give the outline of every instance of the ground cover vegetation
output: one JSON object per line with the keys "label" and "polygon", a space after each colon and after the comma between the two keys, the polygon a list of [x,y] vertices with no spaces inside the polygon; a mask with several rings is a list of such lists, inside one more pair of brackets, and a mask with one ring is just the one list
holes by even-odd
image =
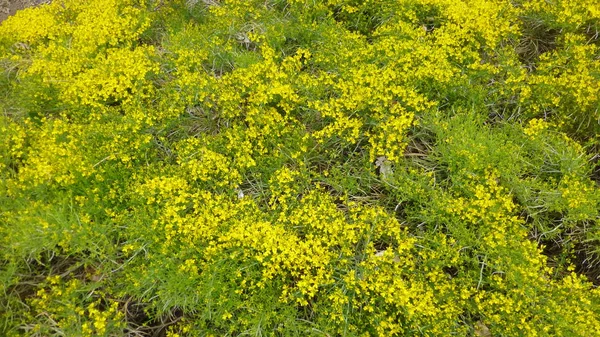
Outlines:
{"label": "ground cover vegetation", "polygon": [[18,12],[0,25],[0,335],[10,336],[600,336],[600,165],[600,4],[585,0],[338,0],[316,1],[270,0],[96,0],[60,0]]}

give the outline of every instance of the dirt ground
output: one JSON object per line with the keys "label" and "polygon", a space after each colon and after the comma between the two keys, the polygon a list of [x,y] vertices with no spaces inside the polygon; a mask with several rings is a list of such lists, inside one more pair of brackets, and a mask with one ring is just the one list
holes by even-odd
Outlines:
{"label": "dirt ground", "polygon": [[6,19],[10,16],[15,14],[19,10],[28,7],[37,5],[41,3],[48,2],[47,0],[0,0],[0,23]]}

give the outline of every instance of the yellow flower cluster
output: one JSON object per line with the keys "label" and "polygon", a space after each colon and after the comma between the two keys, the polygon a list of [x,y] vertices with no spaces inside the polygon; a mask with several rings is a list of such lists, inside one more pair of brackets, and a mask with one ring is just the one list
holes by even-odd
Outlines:
{"label": "yellow flower cluster", "polygon": [[566,204],[566,209],[568,209],[570,221],[578,221],[591,219],[595,219],[599,215],[599,211],[597,207],[600,196],[598,194],[597,189],[593,182],[580,179],[572,174],[567,174],[561,179],[559,190],[562,198]]}
{"label": "yellow flower cluster", "polygon": [[525,134],[532,138],[537,136],[541,134],[542,132],[548,128],[548,123],[547,123],[543,120],[534,118],[529,121],[527,127],[523,130]]}
{"label": "yellow flower cluster", "polygon": [[[572,284],[566,287],[570,289],[578,288],[583,291],[589,291],[589,285],[584,278],[568,276],[561,281],[552,281],[546,276],[552,271],[547,265],[546,258],[534,243],[526,240],[527,234],[523,227],[523,221],[514,215],[516,207],[509,192],[498,185],[498,175],[488,170],[484,184],[474,182],[467,190],[468,197],[458,197],[448,201],[448,212],[461,218],[460,225],[448,225],[455,237],[468,234],[460,232],[464,226],[476,225],[469,230],[477,236],[472,242],[481,247],[479,251],[482,255],[478,262],[481,268],[475,291],[470,292],[476,306],[486,317],[486,324],[502,324],[508,334],[529,336],[563,334],[580,329],[598,331],[597,321],[578,321],[576,328],[560,322],[540,327],[535,320],[543,320],[544,313],[555,312],[570,318],[573,313],[566,313],[558,302],[550,302],[534,292],[551,288],[553,292],[561,293],[565,290],[565,280],[572,280]],[[583,308],[579,314],[590,318],[591,313]],[[513,288],[515,284],[526,285],[517,289]],[[508,289],[514,289],[509,293],[503,293]]]}
{"label": "yellow flower cluster", "polygon": [[562,0],[551,3],[543,0],[536,0],[532,1],[528,1],[524,3],[524,8],[537,12],[541,12],[545,14],[554,16],[557,22],[566,26],[575,26],[575,27],[583,25],[590,20],[592,20],[600,18],[600,7],[597,3],[581,0],[576,0],[570,1]]}
{"label": "yellow flower cluster", "polygon": [[[132,44],[150,24],[149,18],[140,9],[135,7],[133,1],[110,0],[92,2],[73,0],[74,1],[54,2],[41,7],[42,17],[48,20],[47,27],[30,24],[31,18],[29,13],[35,14],[34,9],[28,9],[11,18],[8,24],[0,27],[0,35],[9,36],[15,41],[27,42],[35,53],[31,63],[22,76],[27,77],[39,78],[38,86],[59,90],[59,99],[66,103],[98,106],[105,103],[118,102],[126,103],[133,96],[138,97],[150,88],[147,84],[141,87],[146,75],[157,71],[156,65],[148,58],[155,52],[151,46],[132,48]],[[69,20],[68,24],[55,24],[62,20]],[[32,29],[20,29],[20,27],[36,27]]]}
{"label": "yellow flower cluster", "polygon": [[[93,302],[87,307],[87,314],[91,323],[82,323],[82,330],[83,336],[99,336],[106,335],[107,327],[107,321],[114,320],[119,320],[123,318],[123,313],[118,310],[118,302],[113,302],[107,310],[100,310],[96,307],[98,307],[99,301]],[[79,314],[83,314],[82,309]]]}
{"label": "yellow flower cluster", "polygon": [[26,140],[34,144],[25,155],[24,165],[19,175],[20,182],[26,186],[34,187],[43,184],[47,185],[55,183],[59,185],[68,185],[74,183],[78,176],[88,177],[93,171],[92,165],[88,164],[80,152],[79,138],[84,130],[73,125],[69,125],[61,120],[47,121],[43,120],[43,128]]}
{"label": "yellow flower cluster", "polygon": [[[32,308],[30,313],[33,325],[30,332],[34,334],[45,335],[53,330],[64,331],[72,335],[89,336],[108,336],[113,334],[124,327],[123,322],[124,314],[120,310],[118,302],[113,302],[107,305],[100,299],[90,301],[85,299],[86,295],[81,289],[83,285],[81,281],[77,279],[66,281],[58,275],[47,277],[45,286],[37,291],[37,297],[30,302]],[[51,330],[47,330],[47,322],[51,323]]]}
{"label": "yellow flower cluster", "polygon": [[[600,290],[594,288],[600,202],[597,165],[600,63],[597,30],[600,24],[600,7],[590,1],[428,0],[330,0],[324,1],[202,0],[58,0],[19,12],[0,25],[0,200],[0,281],[0,334],[15,335],[115,336],[165,332],[170,336],[276,335],[385,336],[600,336]],[[135,303],[145,314],[130,312],[126,303]]]}

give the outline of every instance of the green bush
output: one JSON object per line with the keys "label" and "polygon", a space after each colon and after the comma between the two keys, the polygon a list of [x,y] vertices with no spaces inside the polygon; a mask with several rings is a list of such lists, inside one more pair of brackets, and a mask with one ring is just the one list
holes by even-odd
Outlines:
{"label": "green bush", "polygon": [[600,143],[598,30],[600,7],[588,1],[417,0],[375,1],[100,0],[62,0],[21,11],[0,25],[0,247],[0,334],[8,336],[543,336],[600,336],[600,251],[598,153]]}

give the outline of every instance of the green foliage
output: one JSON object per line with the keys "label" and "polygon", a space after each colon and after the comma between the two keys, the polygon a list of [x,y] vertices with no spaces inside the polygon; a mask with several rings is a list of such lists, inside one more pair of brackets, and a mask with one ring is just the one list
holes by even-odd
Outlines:
{"label": "green foliage", "polygon": [[600,7],[587,1],[413,0],[244,1],[62,0],[24,10],[0,24],[0,240],[0,334],[8,336],[440,336],[600,336],[600,199],[598,155],[600,144],[598,31]]}

